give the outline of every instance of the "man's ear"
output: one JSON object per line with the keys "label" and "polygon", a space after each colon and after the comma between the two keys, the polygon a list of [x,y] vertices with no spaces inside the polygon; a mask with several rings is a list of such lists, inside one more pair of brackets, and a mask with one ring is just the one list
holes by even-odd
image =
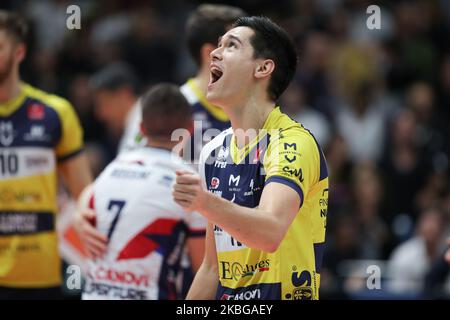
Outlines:
{"label": "man's ear", "polygon": [[254,76],[259,79],[265,78],[271,75],[273,72],[275,68],[275,64],[273,60],[269,59],[265,59],[267,60],[261,60],[261,62],[257,64],[256,70],[255,71]]}
{"label": "man's ear", "polygon": [[15,50],[15,56],[19,64],[25,59],[27,48],[25,44],[24,43],[20,43],[16,45]]}

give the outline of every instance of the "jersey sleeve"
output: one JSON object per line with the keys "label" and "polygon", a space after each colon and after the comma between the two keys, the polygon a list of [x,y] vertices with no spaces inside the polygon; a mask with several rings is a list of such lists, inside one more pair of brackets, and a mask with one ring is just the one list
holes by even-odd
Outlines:
{"label": "jersey sleeve", "polygon": [[56,154],[59,161],[63,161],[76,155],[82,150],[83,146],[83,131],[78,118],[72,105],[67,101],[63,99],[59,98],[55,98],[53,104],[58,114],[61,124],[61,136],[56,146]]}
{"label": "jersey sleeve", "polygon": [[318,181],[320,162],[317,144],[312,136],[308,133],[296,128],[283,131],[272,137],[266,154],[264,158],[264,166],[266,173],[266,185],[272,182],[280,183],[290,187],[299,194],[301,204],[303,204],[304,198],[313,184]]}

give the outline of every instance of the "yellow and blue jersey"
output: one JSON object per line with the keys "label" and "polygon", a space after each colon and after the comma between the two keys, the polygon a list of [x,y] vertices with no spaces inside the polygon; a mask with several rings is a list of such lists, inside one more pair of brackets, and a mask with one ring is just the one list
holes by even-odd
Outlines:
{"label": "yellow and blue jersey", "polygon": [[70,103],[59,97],[44,92],[22,83],[20,94],[11,101],[0,104],[0,286],[23,288],[34,288],[56,286],[61,283],[61,269],[55,229],[55,215],[57,211],[57,163],[77,155],[82,149],[82,130],[75,112]]}
{"label": "yellow and blue jersey", "polygon": [[207,189],[211,192],[240,205],[252,208],[257,207],[264,187],[271,182],[281,183],[290,187],[297,192],[301,200],[301,206],[279,247],[275,252],[270,253],[248,247],[244,244],[239,242],[218,226],[214,226],[214,231],[219,271],[219,283],[216,299],[238,299],[242,300],[259,299],[319,299],[320,271],[325,241],[326,220],[328,203],[328,175],[326,162],[322,150],[311,133],[300,124],[292,120],[276,107],[270,114],[259,134],[247,145],[242,149],[238,149],[232,129],[226,130],[204,147],[200,161],[200,171]]}

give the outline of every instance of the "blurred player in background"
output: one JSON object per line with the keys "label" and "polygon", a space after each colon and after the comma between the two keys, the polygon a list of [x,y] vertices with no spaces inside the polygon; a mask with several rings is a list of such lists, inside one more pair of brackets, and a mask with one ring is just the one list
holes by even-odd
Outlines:
{"label": "blurred player in background", "polygon": [[[230,29],[233,22],[240,17],[244,16],[245,12],[238,8],[222,5],[217,5],[205,4],[198,7],[196,11],[190,16],[186,24],[186,36],[188,49],[198,68],[196,76],[188,80],[181,88],[181,90],[188,100],[191,105],[195,127],[194,137],[201,138],[191,141],[192,148],[190,156],[184,156],[184,160],[193,160],[193,165],[197,164],[202,147],[216,135],[222,131],[230,127],[229,117],[221,108],[210,103],[206,98],[207,89],[210,78],[210,72],[209,68],[211,61],[210,53],[217,47],[217,38]],[[205,136],[205,131],[212,129],[214,136]]]}
{"label": "blurred player in background", "polygon": [[83,153],[83,134],[77,117],[69,102],[59,97],[39,90],[20,81],[19,66],[26,56],[26,46],[27,26],[25,20],[13,13],[0,10],[0,299],[31,299],[60,298],[61,272],[61,263],[58,251],[55,224],[57,209],[57,169],[61,175],[72,197],[77,198],[84,187],[92,181],[87,161]]}
{"label": "blurred player in background", "polygon": [[[191,55],[198,67],[198,71],[194,78],[190,79],[181,87],[181,91],[185,96],[191,106],[192,118],[199,124],[200,120],[202,125],[194,125],[194,135],[198,137],[189,142],[190,148],[184,148],[189,151],[183,154],[184,161],[197,163],[199,154],[203,146],[208,140],[204,140],[204,133],[209,129],[215,129],[216,134],[230,127],[230,123],[228,117],[222,109],[208,102],[206,98],[207,87],[210,76],[209,66],[211,61],[210,54],[217,46],[217,39],[228,30],[236,19],[245,15],[244,11],[239,8],[223,5],[204,4],[198,7],[190,16],[186,24],[186,32],[187,44]],[[75,226],[83,242],[84,246],[91,256],[101,255],[106,248],[106,239],[93,228],[88,221],[95,217],[94,211],[80,211],[75,220]],[[129,126],[125,128],[126,136],[122,139],[120,151],[133,149],[140,144],[145,144],[145,137],[141,136],[139,125],[141,112],[134,112],[139,109],[140,101],[132,109],[132,115],[136,118],[129,118]],[[189,266],[188,256],[184,255],[183,264],[182,289],[178,298],[185,298],[193,278],[193,274]]]}
{"label": "blurred player in background", "polygon": [[142,131],[148,142],[146,146],[121,153],[102,173],[96,180],[92,188],[88,188],[80,201],[89,204],[96,213],[96,227],[108,240],[108,247],[103,257],[89,261],[83,299],[177,299],[176,276],[179,272],[183,250],[186,243],[194,271],[198,269],[203,258],[204,247],[205,219],[197,213],[187,213],[173,201],[170,192],[176,169],[190,170],[178,156],[172,153],[173,146],[179,142],[171,140],[172,132],[179,128],[191,129],[192,124],[190,106],[176,85],[160,84],[152,88],[142,99]]}
{"label": "blurred player in background", "polygon": [[[211,53],[211,76],[207,96],[211,102],[221,106],[230,117],[232,128],[224,131],[203,148],[200,158],[199,175],[188,172],[178,172],[173,194],[175,201],[188,210],[198,211],[209,220],[206,236],[205,258],[195,278],[187,299],[237,299],[241,300],[260,299],[318,299],[320,279],[320,270],[325,240],[325,231],[328,195],[328,175],[326,162],[321,149],[310,132],[281,112],[275,103],[291,81],[295,72],[297,59],[295,47],[287,33],[266,18],[256,17],[246,17],[237,20],[233,28],[220,38],[218,48]],[[259,129],[256,136],[251,135]]]}
{"label": "blurred player in background", "polygon": [[90,82],[90,86],[94,93],[95,108],[95,112],[99,119],[105,123],[108,129],[108,133],[113,141],[119,140],[119,144],[115,150],[116,154],[126,150],[130,150],[142,144],[142,136],[139,129],[141,118],[141,109],[139,101],[139,85],[137,77],[134,71],[130,66],[122,62],[118,62],[105,67],[92,76]]}

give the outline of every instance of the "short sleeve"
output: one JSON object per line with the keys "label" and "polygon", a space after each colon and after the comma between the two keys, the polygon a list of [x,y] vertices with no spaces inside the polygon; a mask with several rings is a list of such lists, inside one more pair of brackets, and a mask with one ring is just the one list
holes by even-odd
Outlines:
{"label": "short sleeve", "polygon": [[280,183],[291,187],[299,195],[302,205],[304,201],[304,197],[308,192],[311,186],[318,181],[319,175],[320,161],[318,147],[313,137],[307,132],[305,132],[299,128],[290,128],[289,130],[282,131],[271,137],[268,149],[264,159],[264,166],[266,174],[266,185],[272,182]]}
{"label": "short sleeve", "polygon": [[56,146],[56,154],[59,161],[63,161],[77,154],[82,150],[83,144],[83,131],[78,118],[71,104],[67,101],[58,97],[54,104],[55,109],[57,112],[60,119],[61,125],[61,136]]}

